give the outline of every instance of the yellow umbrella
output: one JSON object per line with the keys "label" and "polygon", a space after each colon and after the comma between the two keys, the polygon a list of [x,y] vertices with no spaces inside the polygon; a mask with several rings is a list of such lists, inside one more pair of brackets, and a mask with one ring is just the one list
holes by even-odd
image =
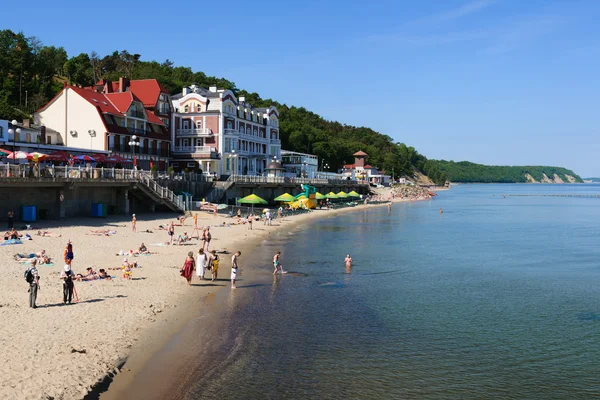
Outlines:
{"label": "yellow umbrella", "polygon": [[274,201],[281,202],[290,202],[295,200],[295,197],[288,193],[285,193],[275,198]]}
{"label": "yellow umbrella", "polygon": [[42,153],[37,152],[33,152],[28,155],[28,158],[32,159],[33,161],[38,162],[42,159],[46,157],[47,157],[47,155]]}
{"label": "yellow umbrella", "polygon": [[348,196],[353,197],[360,197],[360,193],[359,195],[356,191],[352,191],[348,193]]}
{"label": "yellow umbrella", "polygon": [[268,204],[268,202],[258,196],[254,194],[245,197],[239,200],[239,203],[246,204]]}
{"label": "yellow umbrella", "polygon": [[338,199],[339,197],[333,192],[329,192],[326,196],[326,198],[331,199]]}
{"label": "yellow umbrella", "polygon": [[315,194],[315,198],[318,200],[321,200],[326,199],[326,196],[318,192]]}
{"label": "yellow umbrella", "polygon": [[337,193],[337,196],[340,198],[345,198],[349,197],[348,194],[347,194],[343,191],[339,191],[341,192]]}

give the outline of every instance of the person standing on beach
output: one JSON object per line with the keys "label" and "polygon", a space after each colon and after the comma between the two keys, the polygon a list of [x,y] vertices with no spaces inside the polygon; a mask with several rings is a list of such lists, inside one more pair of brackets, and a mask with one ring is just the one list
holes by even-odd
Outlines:
{"label": "person standing on beach", "polygon": [[136,220],[137,222],[136,216],[134,213],[132,216],[131,227],[132,225],[132,232],[137,232],[136,225]]}
{"label": "person standing on beach", "polygon": [[204,237],[204,242],[205,244],[203,246],[205,251],[207,252],[209,251],[209,247],[212,236],[210,232],[210,228],[208,225],[205,230],[203,235]]}
{"label": "person standing on beach", "polygon": [[168,227],[168,234],[170,238],[170,243],[172,246],[174,234],[175,232],[174,227],[174,223],[172,222],[171,221]]}
{"label": "person standing on beach", "polygon": [[211,255],[211,267],[212,265],[211,271],[212,279],[213,283],[217,278],[218,274],[219,263],[220,259],[218,255],[216,254],[216,250],[212,250]]}
{"label": "person standing on beach", "polygon": [[196,270],[197,276],[201,279],[199,280],[203,280],[206,278],[204,277],[208,261],[208,258],[203,248],[200,248],[198,252],[196,263]]}
{"label": "person standing on beach", "polygon": [[74,258],[73,247],[71,241],[69,240],[65,248],[64,253],[64,260],[67,265],[71,266],[72,262],[72,261]]}
{"label": "person standing on beach", "polygon": [[189,286],[191,286],[191,281],[195,267],[195,263],[194,259],[193,252],[190,251],[187,256],[183,266],[180,272],[180,275],[184,277],[186,279],[188,287]]}
{"label": "person standing on beach", "polygon": [[248,218],[249,230],[252,230],[253,215],[251,214],[249,214]]}
{"label": "person standing on beach", "polygon": [[14,225],[14,213],[12,209],[8,211],[8,228],[9,230],[13,229]]}
{"label": "person standing on beach", "polygon": [[232,266],[231,273],[231,281],[232,285],[231,288],[234,289],[236,288],[236,280],[239,268],[238,261],[239,256],[241,256],[241,251],[237,251],[232,257],[231,262]]}
{"label": "person standing on beach", "polygon": [[36,301],[37,297],[37,293],[39,289],[39,275],[38,271],[36,267],[37,262],[36,259],[33,259],[30,266],[26,272],[26,279],[29,284],[29,306],[32,308],[37,308]]}
{"label": "person standing on beach", "polygon": [[272,225],[271,220],[272,222],[272,216],[270,210],[268,210],[266,214],[266,219],[267,225],[271,226]]}
{"label": "person standing on beach", "polygon": [[64,265],[64,271],[60,274],[60,279],[63,280],[63,304],[71,304],[74,287],[73,278],[74,274],[69,265]]}

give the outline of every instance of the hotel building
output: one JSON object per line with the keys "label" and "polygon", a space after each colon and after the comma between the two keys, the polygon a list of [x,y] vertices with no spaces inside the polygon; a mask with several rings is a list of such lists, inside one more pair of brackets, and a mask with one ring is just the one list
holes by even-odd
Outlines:
{"label": "hotel building", "polygon": [[245,101],[244,97],[237,98],[231,90],[218,89],[214,86],[207,89],[192,85],[183,89],[181,94],[172,96],[172,106],[174,110],[171,118],[172,166],[177,170],[201,170],[205,173],[218,176],[238,174],[245,175],[262,175],[271,159],[281,158],[281,144],[279,136],[279,113],[273,105],[267,108],[255,108]]}

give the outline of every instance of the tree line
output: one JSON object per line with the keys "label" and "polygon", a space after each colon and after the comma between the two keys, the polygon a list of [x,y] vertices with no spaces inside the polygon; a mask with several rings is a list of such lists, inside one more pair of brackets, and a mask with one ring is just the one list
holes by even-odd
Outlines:
{"label": "tree line", "polygon": [[567,175],[575,178],[577,182],[583,182],[580,176],[576,174],[571,170],[565,168],[550,166],[491,166],[473,163],[465,161],[458,162],[442,160],[431,160],[431,162],[437,165],[440,171],[446,175],[450,181],[454,182],[477,183],[527,183],[527,173],[538,182],[543,181],[544,174],[552,180],[556,173],[564,182],[568,182]]}
{"label": "tree line", "polygon": [[3,29],[0,33],[0,119],[18,119],[25,118],[43,105],[62,89],[64,81],[74,85],[89,86],[102,79],[117,81],[121,76],[133,79],[144,79],[155,78],[172,94],[178,93],[185,86],[195,84],[204,87],[215,85],[222,89],[230,89],[255,107],[276,106],[280,113],[280,138],[284,149],[317,155],[323,164],[318,167],[334,171],[343,165],[354,161],[352,154],[359,150],[369,153],[368,163],[396,177],[412,176],[416,170],[422,171],[436,183],[442,184],[447,180],[444,172],[414,148],[395,141],[390,137],[366,127],[358,127],[327,120],[321,116],[304,108],[280,103],[272,99],[263,99],[256,93],[237,88],[234,82],[226,79],[207,75],[188,67],[176,66],[168,59],[163,62],[142,60],[140,54],[132,54],[125,50],[117,51],[101,57],[94,51],[69,57],[64,47],[46,46],[37,38]]}

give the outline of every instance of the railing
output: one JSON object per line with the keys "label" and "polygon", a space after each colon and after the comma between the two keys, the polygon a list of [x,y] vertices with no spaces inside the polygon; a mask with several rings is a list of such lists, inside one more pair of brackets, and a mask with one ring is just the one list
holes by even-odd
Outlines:
{"label": "railing", "polygon": [[186,209],[185,202],[183,201],[173,192],[167,188],[159,185],[146,173],[141,175],[140,183],[141,182],[152,191],[163,199],[167,199],[173,203],[181,210],[185,211]]}
{"label": "railing", "polygon": [[287,184],[305,184],[312,185],[316,184],[331,185],[364,185],[369,183],[362,181],[352,180],[330,179],[309,178],[289,177],[273,177],[241,175],[230,175],[227,181],[235,183],[257,183],[259,184],[264,183]]}
{"label": "railing", "polygon": [[173,153],[190,153],[204,155],[209,155],[218,154],[218,153],[215,147],[207,146],[173,146]]}
{"label": "railing", "polygon": [[178,129],[176,132],[178,136],[212,136],[213,134],[212,130],[208,128],[200,128],[196,129]]}
{"label": "railing", "polygon": [[144,112],[135,110],[130,110],[127,114],[128,117],[140,118],[141,119],[145,118],[145,116]]}
{"label": "railing", "polygon": [[141,128],[127,127],[127,131],[130,133],[146,135],[146,131],[145,130]]}
{"label": "railing", "polygon": [[224,135],[239,135],[239,133],[241,133],[234,129],[224,129],[223,132]]}
{"label": "railing", "polygon": [[31,167],[26,164],[15,165],[11,164],[7,164],[0,167],[0,178],[15,180],[34,180],[44,181],[49,180],[53,181],[66,180],[92,180],[96,179],[119,180],[135,180],[144,172],[139,170],[135,170],[112,168],[88,168],[79,166],[75,167],[67,166],[51,166],[39,168]]}

